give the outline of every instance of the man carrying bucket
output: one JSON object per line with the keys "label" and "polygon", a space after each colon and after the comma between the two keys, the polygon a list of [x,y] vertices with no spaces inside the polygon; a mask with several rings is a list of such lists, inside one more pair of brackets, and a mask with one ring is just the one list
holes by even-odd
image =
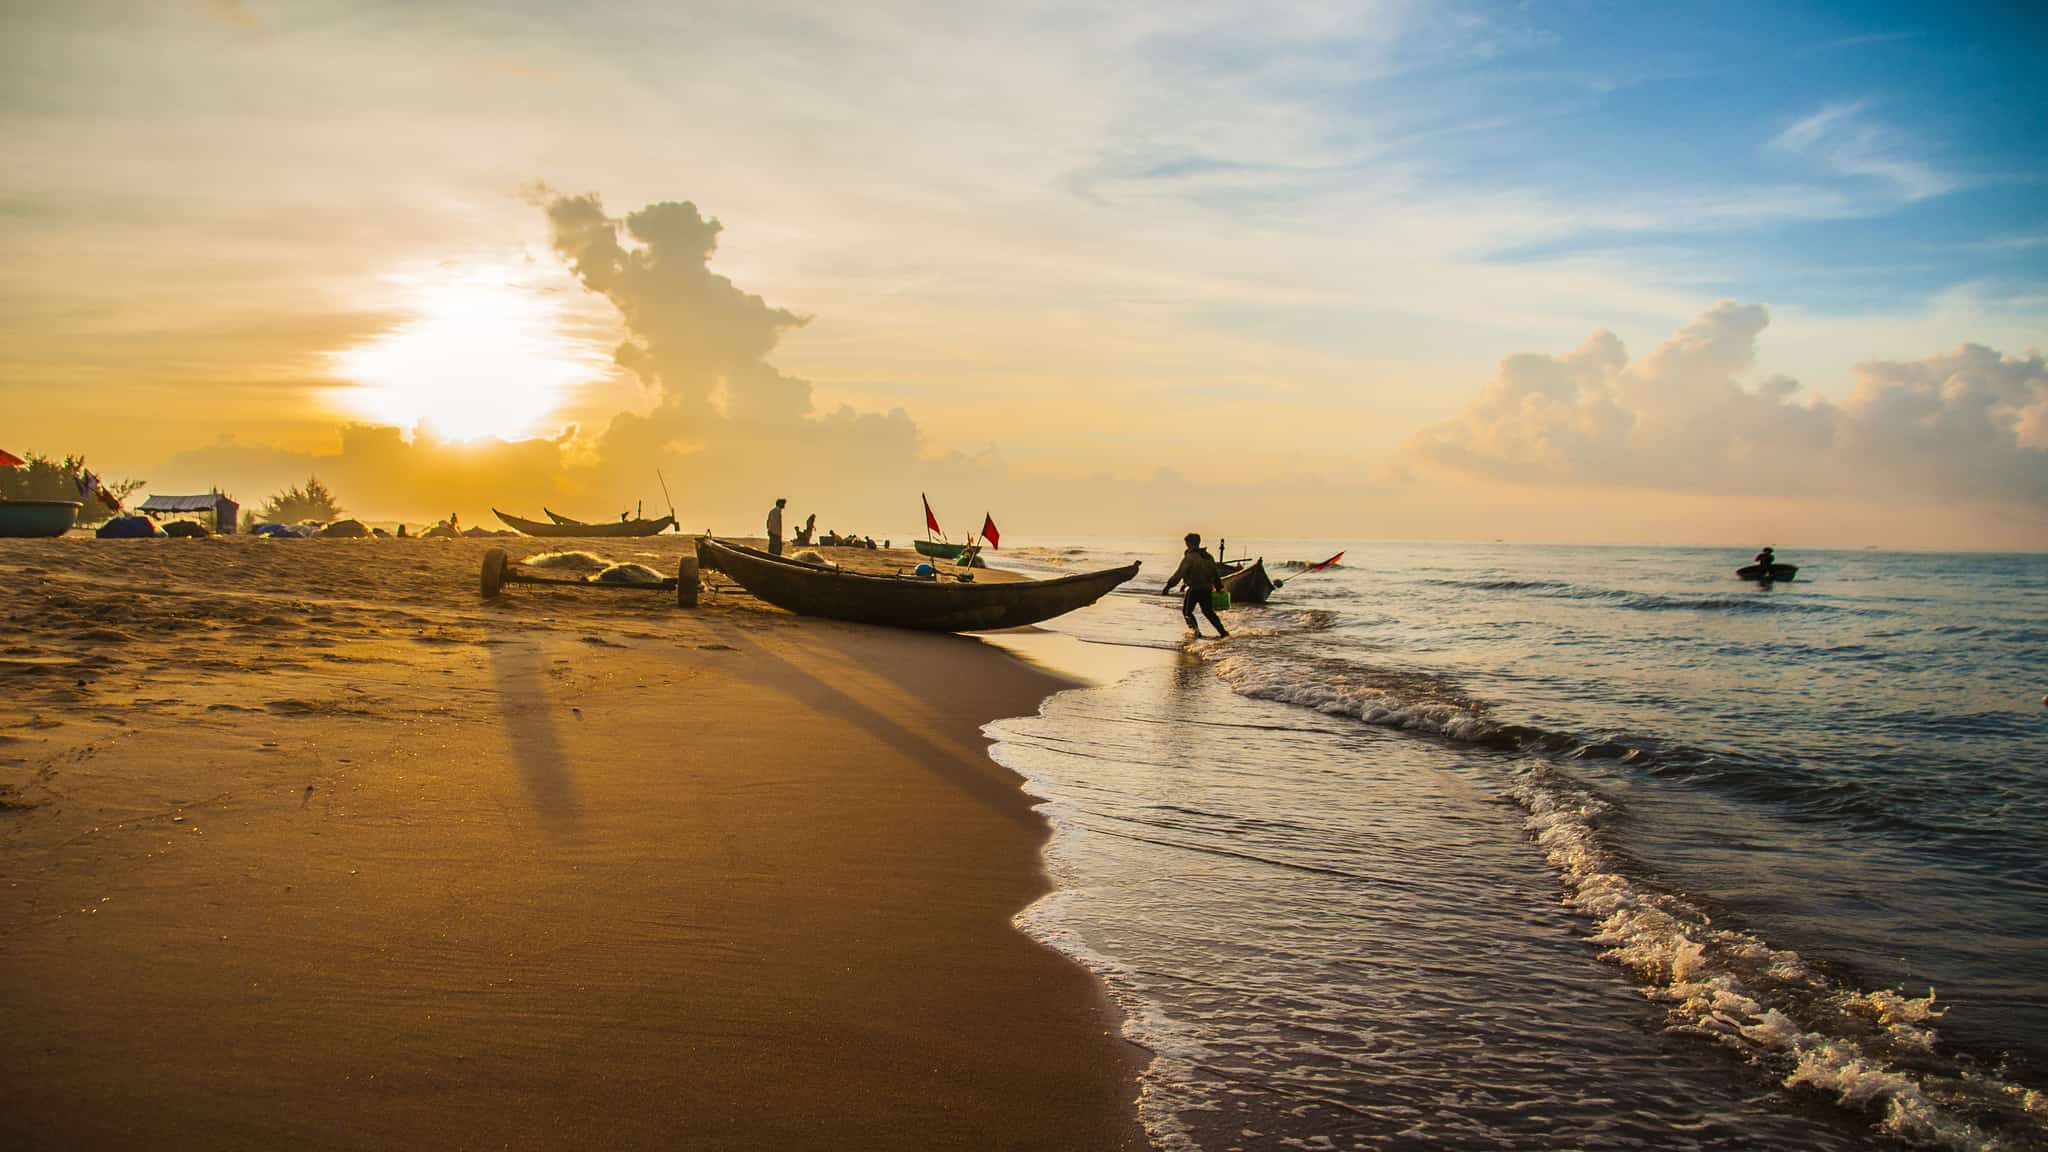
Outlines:
{"label": "man carrying bucket", "polygon": [[1218,637],[1228,636],[1216,613],[1212,594],[1221,587],[1221,574],[1216,561],[1201,545],[1201,535],[1191,532],[1185,536],[1186,550],[1180,564],[1162,588],[1162,594],[1170,594],[1176,584],[1185,584],[1182,609],[1188,628],[1199,637],[1200,633],[1194,611],[1199,608],[1216,630]]}

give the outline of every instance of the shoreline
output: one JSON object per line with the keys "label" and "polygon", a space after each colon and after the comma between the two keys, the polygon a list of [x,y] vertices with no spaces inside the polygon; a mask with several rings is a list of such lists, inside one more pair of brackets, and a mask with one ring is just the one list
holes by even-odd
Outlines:
{"label": "shoreline", "polygon": [[[1124,1041],[1105,987],[1087,969],[1015,928],[1013,919],[1051,888],[1041,851],[1052,830],[1017,775],[990,758],[982,724],[1033,710],[1068,683],[982,642],[802,620],[723,592],[689,613],[662,597],[524,589],[497,605],[476,600],[475,566],[488,545],[546,551],[548,541],[60,541],[0,551],[11,639],[0,659],[11,693],[0,709],[0,961],[9,971],[4,1059],[27,1087],[0,1127],[25,1146],[545,1146],[1145,1148],[1134,1100],[1142,1053]],[[687,538],[567,543],[670,568]]]}

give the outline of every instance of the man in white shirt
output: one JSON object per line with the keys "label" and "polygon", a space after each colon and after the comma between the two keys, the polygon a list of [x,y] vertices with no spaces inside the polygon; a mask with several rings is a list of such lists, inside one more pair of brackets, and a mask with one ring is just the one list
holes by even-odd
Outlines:
{"label": "man in white shirt", "polygon": [[787,502],[786,498],[778,498],[769,512],[766,521],[766,531],[768,542],[768,550],[771,555],[781,556],[783,549],[783,510]]}

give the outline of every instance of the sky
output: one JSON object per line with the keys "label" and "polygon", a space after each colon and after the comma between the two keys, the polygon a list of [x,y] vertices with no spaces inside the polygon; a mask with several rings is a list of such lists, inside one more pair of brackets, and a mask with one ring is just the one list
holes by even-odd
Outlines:
{"label": "sky", "polygon": [[774,496],[835,529],[905,537],[920,527],[919,491],[961,529],[989,510],[1013,539],[1095,535],[1447,539],[2048,549],[2048,84],[2033,58],[2048,23],[2039,5],[1196,3],[1161,5],[650,3],[606,4],[81,2],[0,5],[0,449],[69,454],[164,493],[225,487],[249,504],[314,472],[366,519],[582,514],[675,504],[687,527],[754,532]]}

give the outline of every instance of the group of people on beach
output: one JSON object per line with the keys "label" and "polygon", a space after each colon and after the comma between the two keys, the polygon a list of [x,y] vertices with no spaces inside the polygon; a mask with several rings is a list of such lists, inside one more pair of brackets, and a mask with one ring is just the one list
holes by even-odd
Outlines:
{"label": "group of people on beach", "polygon": [[[840,534],[828,529],[822,537],[818,536],[816,526],[817,517],[814,512],[808,516],[804,525],[794,533],[794,544],[799,547],[815,544],[830,547],[860,547],[872,550],[890,546],[886,539],[878,545],[874,538]],[[784,552],[784,513],[788,498],[777,498],[766,516],[766,534],[769,554],[779,556]]]}

